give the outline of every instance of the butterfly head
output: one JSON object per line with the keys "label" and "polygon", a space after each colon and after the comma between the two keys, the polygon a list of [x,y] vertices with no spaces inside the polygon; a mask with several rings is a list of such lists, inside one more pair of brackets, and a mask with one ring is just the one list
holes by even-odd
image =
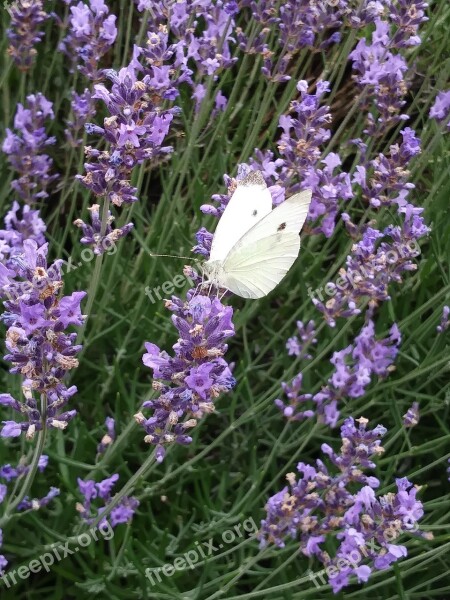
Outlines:
{"label": "butterfly head", "polygon": [[208,260],[202,264],[202,269],[205,276],[209,281],[214,283],[219,281],[223,270],[222,261],[217,260],[213,261]]}

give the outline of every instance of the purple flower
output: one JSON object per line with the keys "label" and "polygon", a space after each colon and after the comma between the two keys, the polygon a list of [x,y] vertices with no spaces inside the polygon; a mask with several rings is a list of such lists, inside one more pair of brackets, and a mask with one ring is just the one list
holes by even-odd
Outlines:
{"label": "purple flower", "polygon": [[47,136],[45,128],[45,120],[54,118],[52,104],[41,93],[27,96],[26,108],[19,102],[14,121],[15,134],[11,129],[6,129],[6,137],[2,146],[3,151],[8,155],[8,160],[13,170],[18,174],[19,178],[12,181],[11,185],[22,201],[29,204],[48,197],[47,189],[50,183],[56,179],[57,175],[50,174],[53,161],[45,152],[45,148],[55,142],[55,138]]}
{"label": "purple flower", "polygon": [[[77,479],[80,492],[83,497],[83,503],[77,503],[76,507],[83,521],[90,524],[94,522],[96,516],[100,516],[112,498],[112,490],[119,478],[119,474],[113,474],[112,476],[96,484],[93,480],[84,481]],[[112,528],[119,524],[130,522],[139,505],[137,498],[124,496],[119,503],[111,512],[109,517]],[[100,499],[102,502],[102,506],[92,506],[92,500]],[[103,518],[99,524],[100,527],[107,521]]]}
{"label": "purple flower", "polygon": [[69,325],[77,325],[79,326],[83,324],[83,316],[81,313],[80,304],[82,299],[86,296],[86,292],[74,292],[69,296],[65,296],[60,300],[58,309],[59,319],[65,328]]}
{"label": "purple flower", "polygon": [[25,239],[22,252],[10,259],[11,269],[4,276],[0,289],[6,310],[1,317],[7,327],[6,344],[8,352],[4,358],[12,364],[11,373],[19,373],[23,378],[22,388],[25,400],[20,402],[3,394],[3,404],[9,405],[20,414],[23,420],[19,422],[6,421],[0,435],[4,437],[16,436],[25,430],[28,438],[32,439],[36,431],[42,428],[42,417],[35,395],[40,395],[46,406],[46,422],[48,427],[64,429],[77,411],[60,411],[77,390],[75,386],[68,388],[64,385],[64,375],[79,364],[76,355],[81,348],[75,344],[76,333],[64,333],[64,329],[71,324],[81,325],[82,321],[79,305],[86,292],[75,292],[66,298],[60,293],[63,286],[60,270],[61,260],[47,266],[47,244],[40,246],[32,239]]}
{"label": "purple flower", "polygon": [[[300,420],[317,416],[318,420],[332,427],[336,426],[339,416],[338,403],[347,398],[355,398],[363,396],[367,387],[375,376],[380,377],[387,377],[392,369],[392,365],[397,355],[401,339],[400,333],[396,325],[392,326],[388,338],[377,340],[375,334],[374,322],[370,319],[364,326],[356,337],[354,343],[339,351],[334,352],[330,362],[335,368],[327,383],[320,391],[313,395],[306,393],[299,394],[302,386],[302,376],[301,372],[294,378],[290,384],[282,383],[282,389],[287,398],[288,404],[280,399],[275,400],[275,404],[289,420]],[[304,409],[305,402],[309,408]]]}
{"label": "purple flower", "polygon": [[134,225],[131,223],[115,229],[111,228],[114,219],[109,210],[106,227],[102,235],[102,223],[99,212],[100,207],[97,203],[88,208],[91,220],[91,224],[86,223],[80,219],[75,219],[74,224],[82,230],[84,236],[79,240],[83,244],[90,245],[95,255],[103,254],[105,252],[108,254],[114,254],[117,249],[115,243],[130,232]]}
{"label": "purple flower", "polygon": [[[379,487],[379,481],[374,476],[366,475],[364,471],[375,467],[374,459],[385,451],[380,444],[380,438],[385,435],[386,429],[380,425],[371,430],[367,429],[368,420],[362,417],[355,421],[352,417],[346,419],[341,429],[342,446],[339,454],[326,444],[321,445],[325,460],[317,459],[315,467],[304,463],[298,463],[297,470],[301,476],[289,472],[286,477],[289,485],[269,499],[266,505],[267,516],[261,523],[260,538],[262,547],[272,543],[283,548],[288,537],[298,540],[302,553],[310,557],[315,556],[324,566],[331,586],[336,593],[351,583],[351,577],[355,575],[358,581],[367,581],[373,571],[387,568],[394,562],[407,555],[405,546],[398,544],[398,539],[405,532],[431,540],[432,535],[419,532],[417,522],[423,515],[423,505],[416,497],[418,490],[405,478],[396,480],[397,492],[378,497],[374,490]],[[331,543],[334,537],[339,543],[333,557],[329,552],[328,539]],[[331,462],[332,468],[328,468],[324,462]]]}
{"label": "purple flower", "polygon": [[72,147],[79,147],[82,143],[82,132],[84,132],[85,124],[93,118],[96,114],[95,107],[95,103],[90,90],[86,88],[83,93],[78,94],[74,91],[71,91],[71,104],[72,114],[71,118],[66,121],[65,135],[69,143]]}
{"label": "purple flower", "polygon": [[[31,499],[27,496],[18,504],[17,511],[32,510],[38,510],[46,505],[54,498],[60,494],[59,489],[51,487],[47,494],[41,498],[35,498]],[[30,471],[30,466],[21,461],[14,469],[11,465],[3,465],[0,469],[0,478],[8,483],[24,477]],[[43,455],[39,458],[38,465],[38,470],[42,473],[48,465],[48,456]],[[0,483],[0,505],[4,500],[8,491],[8,485]],[[2,555],[0,555],[0,569],[6,565],[7,561],[2,561]],[[0,548],[2,544],[2,533],[0,529]]]}
{"label": "purple flower", "polygon": [[391,46],[398,48],[416,46],[420,44],[421,40],[417,33],[419,26],[428,19],[425,15],[425,9],[430,5],[420,0],[399,0],[395,3],[389,4],[389,17],[395,26],[395,31],[391,38]]}
{"label": "purple flower", "polygon": [[402,222],[400,226],[388,226],[382,231],[366,227],[359,242],[354,244],[346,260],[346,268],[340,268],[340,274],[335,283],[329,282],[324,289],[331,297],[327,302],[319,291],[319,299],[313,297],[312,301],[331,327],[335,326],[337,317],[346,318],[360,313],[360,306],[364,298],[369,301],[370,316],[378,304],[389,299],[389,288],[392,283],[403,283],[402,273],[417,269],[414,259],[420,254],[419,239],[430,232],[421,215],[423,209],[415,207],[399,197],[396,202],[399,215]]}
{"label": "purple flower", "polygon": [[[305,327],[302,321],[297,321],[297,326],[298,334],[288,339],[286,346],[289,355],[294,355],[297,357],[306,359],[310,359],[313,357],[307,352],[311,344],[315,344],[317,343],[315,324],[311,319]],[[306,346],[306,351],[304,351],[304,346]]]}
{"label": "purple flower", "polygon": [[[288,405],[280,399],[275,399],[275,404],[283,413],[283,414],[287,419],[296,421],[313,417],[315,413],[313,409],[299,410],[299,407],[302,407],[304,403],[312,400],[312,394],[301,394],[299,393],[302,387],[302,374],[300,373],[288,384],[282,381],[282,389],[289,402]],[[313,403],[309,402],[311,408]]]}
{"label": "purple flower", "polygon": [[[118,72],[108,71],[108,78],[113,82],[111,92],[102,84],[95,85],[95,93],[92,98],[101,99],[105,104],[110,116],[104,119],[103,127],[87,123],[86,131],[102,136],[108,144],[107,150],[100,150],[87,146],[86,151],[88,161],[85,165],[86,174],[77,176],[85,186],[104,202],[118,206],[136,201],[136,188],[131,185],[131,179],[133,168],[147,160],[154,160],[170,152],[173,148],[161,146],[177,109],[162,110],[158,104],[163,101],[151,89],[149,76],[145,75],[141,81],[137,79],[134,67],[130,65]],[[100,207],[97,203],[91,207],[92,226],[79,219],[74,223],[84,231],[81,243],[91,245],[95,254],[101,254],[111,245],[130,231],[134,225],[129,223],[115,230],[111,228],[112,217],[108,210],[108,219],[103,224],[99,215]],[[155,102],[149,100],[150,93]]]}
{"label": "purple flower", "polygon": [[227,348],[225,340],[234,334],[234,328],[231,320],[233,309],[223,305],[218,299],[200,295],[194,295],[194,290],[190,290],[187,295],[188,300],[184,302],[174,296],[165,305],[174,313],[172,320],[179,333],[178,342],[173,346],[174,356],[160,350],[156,345],[147,343],[143,362],[153,370],[153,388],[159,392],[158,398],[144,402],[143,409],[152,408],[152,415],[147,419],[141,411],[134,418],[146,431],[145,441],[156,446],[157,458],[161,461],[164,456],[164,446],[171,443],[189,444],[192,438],[185,433],[197,424],[197,418],[214,411],[214,401],[221,393],[229,391],[235,384],[229,366],[223,358]]}
{"label": "purple flower", "polygon": [[6,266],[12,267],[11,258],[23,252],[23,242],[27,239],[32,239],[40,246],[45,243],[45,238],[43,234],[47,228],[39,215],[39,211],[33,210],[27,205],[22,208],[20,218],[19,213],[20,208],[18,202],[14,201],[12,207],[5,217],[5,229],[0,230],[0,258]]}
{"label": "purple flower", "polygon": [[51,15],[43,10],[43,4],[42,0],[17,0],[9,6],[5,5],[11,17],[10,27],[7,31],[7,36],[10,44],[7,51],[21,71],[26,71],[30,69],[34,61],[37,52],[34,46],[41,40],[44,34],[39,30],[43,22],[47,20]]}
{"label": "purple flower", "polygon": [[189,388],[201,398],[206,400],[208,391],[210,390],[214,380],[210,377],[210,373],[214,368],[214,364],[202,364],[199,366],[191,369],[188,376],[185,378],[185,382]]}
{"label": "purple flower", "polygon": [[[364,38],[359,41],[356,47],[349,56],[353,61],[353,67],[356,72],[355,78],[360,86],[365,86],[368,92],[366,103],[368,128],[364,132],[370,135],[385,135],[386,129],[409,117],[401,112],[407,91],[407,79],[408,66],[401,54],[392,52],[392,50],[420,43],[420,37],[411,34],[416,31],[421,22],[427,20],[422,9],[428,5],[423,2],[406,2],[402,0],[396,6],[392,5],[389,10],[390,23],[379,18],[375,19],[375,30],[372,35],[372,41],[369,45]],[[368,108],[373,102],[376,112],[375,116]],[[391,22],[395,24],[396,31],[391,37]]]}
{"label": "purple flower", "polygon": [[[329,153],[325,159],[321,160],[321,146],[330,139],[331,133],[327,127],[331,121],[331,115],[328,106],[321,106],[321,98],[329,89],[329,83],[325,81],[318,81],[315,94],[307,94],[308,86],[306,81],[301,81],[296,85],[300,95],[300,99],[291,103],[291,112],[287,115],[282,115],[279,120],[279,127],[284,130],[278,143],[279,152],[283,159],[279,173],[279,177],[289,195],[302,189],[312,189],[313,193],[308,219],[312,222],[320,220],[308,233],[324,233],[327,237],[331,236],[334,229],[340,200],[347,200],[353,197],[349,174],[340,171],[341,159],[336,153]],[[301,179],[301,186],[293,177]]]}
{"label": "purple flower", "polygon": [[[263,61],[262,74],[272,82],[282,82],[290,79],[289,66],[293,61],[298,60],[298,54],[302,48],[314,46],[324,48],[341,40],[340,32],[331,33],[333,29],[339,29],[342,24],[342,19],[349,11],[345,2],[333,2],[321,3],[310,1],[290,1],[284,2],[277,7],[268,1],[244,0],[242,4],[250,9],[253,19],[262,26],[259,32],[255,37],[247,38],[241,29],[237,29],[236,34],[240,49],[248,54],[261,54]],[[269,47],[269,33],[273,33],[274,46]]]}
{"label": "purple flower", "polygon": [[101,442],[97,445],[97,454],[101,455],[105,452],[108,447],[114,442],[116,436],[115,431],[115,420],[111,417],[107,417],[105,421],[105,425],[107,432],[102,438]]}
{"label": "purple flower", "polygon": [[31,510],[37,510],[47,505],[56,497],[60,494],[60,490],[55,487],[51,487],[48,493],[43,497],[39,499],[30,499],[29,497],[25,497],[18,505],[17,509],[18,511]]}
{"label": "purple flower", "polygon": [[420,416],[419,413],[419,403],[415,401],[403,416],[403,422],[404,426],[408,428],[416,426],[418,424]]}
{"label": "purple flower", "polygon": [[97,82],[103,78],[103,70],[98,68],[101,59],[108,51],[116,39],[117,35],[117,29],[115,25],[116,15],[108,15],[109,10],[104,2],[97,0],[90,0],[89,5],[82,2],[70,7],[71,14],[68,25],[68,33],[61,43],[59,49],[69,57],[73,66],[77,68],[84,76]]}
{"label": "purple flower", "polygon": [[0,436],[5,438],[12,437],[17,437],[21,435],[22,429],[20,425],[14,421],[2,421],[3,427],[0,433]]}
{"label": "purple flower", "polygon": [[450,90],[446,91],[440,91],[437,95],[434,103],[430,110],[429,115],[430,117],[435,119],[440,122],[445,122],[447,119],[447,129],[450,129],[450,121],[448,121],[448,117],[450,113]]}
{"label": "purple flower", "polygon": [[446,304],[443,308],[440,324],[436,327],[436,329],[438,333],[442,333],[447,330],[450,325],[449,315],[450,313],[450,307]]}

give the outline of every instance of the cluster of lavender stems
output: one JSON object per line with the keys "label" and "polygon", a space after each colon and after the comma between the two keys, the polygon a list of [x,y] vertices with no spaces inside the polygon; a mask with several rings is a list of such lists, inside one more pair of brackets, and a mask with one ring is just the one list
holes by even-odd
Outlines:
{"label": "cluster of lavender stems", "polygon": [[267,516],[261,523],[260,538],[262,547],[271,543],[283,548],[288,537],[299,542],[301,552],[308,557],[315,557],[323,564],[322,578],[325,574],[335,594],[353,582],[354,577],[359,582],[366,582],[374,571],[387,569],[394,563],[407,555],[407,547],[399,542],[403,536],[415,536],[430,540],[433,534],[420,531],[418,523],[424,513],[422,503],[416,497],[421,487],[415,486],[405,477],[396,479],[397,491],[378,496],[375,491],[380,485],[380,480],[365,472],[376,468],[376,460],[384,451],[380,440],[386,433],[386,429],[380,425],[371,430],[367,428],[368,420],[362,417],[355,420],[350,417],[345,420],[341,428],[342,445],[339,453],[334,451],[328,444],[322,444],[323,459],[317,459],[315,466],[301,462],[297,465],[297,473],[288,473],[286,477],[288,485],[269,499],[266,505]]}
{"label": "cluster of lavender stems", "polygon": [[[336,426],[339,415],[338,401],[350,397],[362,397],[373,373],[385,378],[393,368],[392,362],[398,351],[400,336],[394,324],[390,337],[382,344],[374,338],[374,316],[379,305],[389,299],[393,285],[402,283],[405,274],[417,268],[416,261],[420,254],[419,240],[430,232],[421,214],[424,210],[409,203],[408,196],[415,187],[409,180],[411,163],[420,152],[420,140],[409,126],[401,130],[401,142],[390,145],[389,153],[379,153],[372,159],[369,144],[361,138],[352,141],[360,156],[354,175],[334,171],[343,163],[338,153],[329,153],[325,159],[321,158],[322,150],[331,137],[331,114],[328,107],[322,104],[324,94],[330,90],[328,83],[319,81],[314,94],[308,93],[308,84],[302,81],[297,84],[300,99],[291,103],[290,112],[280,117],[279,124],[283,132],[278,145],[280,159],[269,152],[255,152],[251,167],[261,169],[277,198],[307,187],[314,191],[306,229],[307,234],[322,232],[329,237],[333,233],[342,203],[359,196],[373,211],[392,206],[400,218],[400,225],[391,225],[379,230],[367,224],[356,225],[345,210],[340,216],[349,235],[355,241],[337,280],[325,284],[325,298],[321,290],[308,292],[316,309],[320,311],[329,326],[335,327],[338,320],[365,314],[365,323],[353,345],[333,355],[331,362],[337,371],[316,395],[302,391],[302,376],[301,372],[289,383],[282,383],[288,401],[277,399],[275,403],[288,419],[299,420],[314,417],[331,426]],[[368,118],[365,135],[373,137],[397,123],[409,118],[401,112],[407,88],[408,67],[400,49],[421,43],[416,31],[425,18],[423,11],[425,3],[415,3],[415,11],[399,6],[386,21],[382,13],[373,16],[375,26],[371,46],[362,38],[350,55],[358,84],[371,90],[367,95],[374,103],[378,118],[366,107]],[[361,343],[367,344],[369,339],[373,347],[373,357],[351,367],[338,357],[351,356]],[[381,365],[386,358],[388,368],[376,369],[378,357]],[[288,353],[295,353],[295,347],[288,343]]]}
{"label": "cluster of lavender stems", "polygon": [[[41,93],[28,95],[24,104],[18,103],[13,129],[7,129],[2,146],[14,175],[12,182],[12,206],[4,220],[4,228],[0,230],[0,297],[5,308],[0,318],[6,326],[6,361],[10,363],[10,372],[19,375],[22,383],[22,398],[17,399],[8,393],[0,393],[0,405],[17,413],[16,420],[3,420],[0,436],[4,438],[19,437],[23,432],[28,440],[37,439],[31,460],[23,458],[15,468],[8,464],[0,468],[0,499],[3,510],[0,526],[5,526],[16,511],[34,511],[45,506],[59,493],[59,489],[52,487],[44,498],[33,498],[29,495],[36,473],[45,469],[49,459],[43,452],[47,430],[52,429],[64,429],[75,414],[76,410],[65,410],[67,402],[77,391],[76,387],[65,385],[66,374],[78,365],[77,354],[81,347],[76,344],[76,334],[65,330],[84,321],[79,305],[86,293],[80,291],[64,296],[60,259],[48,265],[48,245],[45,239],[46,226],[34,204],[48,201],[57,175],[47,149],[55,143],[57,139],[48,135],[47,126],[54,118],[52,103]],[[42,3],[18,1],[11,8],[12,20],[8,34],[11,44],[9,52],[22,71],[31,68],[36,52],[33,47],[43,36],[38,30],[40,24],[51,15],[42,11]],[[0,555],[0,569],[7,565],[5,557]]]}

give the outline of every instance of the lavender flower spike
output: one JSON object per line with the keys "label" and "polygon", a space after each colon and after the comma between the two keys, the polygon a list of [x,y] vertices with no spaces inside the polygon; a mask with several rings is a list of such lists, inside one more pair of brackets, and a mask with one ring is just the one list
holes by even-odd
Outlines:
{"label": "lavender flower spike", "polygon": [[9,8],[7,3],[4,5],[10,14],[11,18],[10,26],[6,33],[10,44],[8,48],[8,53],[21,71],[29,70],[33,63],[37,52],[34,47],[41,39],[44,33],[38,30],[42,23],[51,16],[43,10],[43,4],[42,0],[16,0]]}
{"label": "lavender flower spike", "polygon": [[115,420],[111,417],[107,417],[105,421],[105,427],[106,425],[107,433],[103,437],[101,441],[97,447],[97,454],[100,455],[104,453],[108,447],[112,445],[116,437],[115,428]]}
{"label": "lavender flower spike", "polygon": [[46,227],[37,210],[32,210],[28,205],[24,205],[19,216],[20,207],[18,202],[14,201],[11,209],[5,217],[5,229],[0,230],[0,260],[8,267],[13,267],[11,260],[12,257],[23,253],[23,244],[26,239],[32,239],[36,242],[38,246],[42,246],[45,242],[44,234]]}
{"label": "lavender flower spike", "polygon": [[190,290],[187,301],[183,303],[180,299],[174,297],[165,304],[174,314],[172,320],[179,333],[178,342],[173,346],[174,357],[159,349],[155,344],[145,343],[147,352],[143,357],[144,364],[153,370],[153,389],[159,393],[158,398],[144,402],[143,407],[152,409],[153,415],[147,419],[141,411],[135,416],[136,420],[146,431],[145,441],[156,446],[156,456],[159,463],[164,459],[165,446],[172,443],[188,444],[193,440],[187,433],[205,413],[214,412],[214,400],[223,392],[229,391],[235,384],[229,366],[223,357],[227,349],[225,339],[235,334],[231,318],[233,313],[232,308],[222,305],[218,299],[200,295],[194,295],[194,290]]}
{"label": "lavender flower spike", "polygon": [[[132,203],[137,201],[136,188],[131,185],[131,176],[133,168],[147,160],[153,160],[172,151],[171,146],[161,146],[167,134],[176,109],[163,110],[157,105],[164,100],[158,97],[150,88],[148,75],[138,81],[133,67],[129,66],[117,72],[108,71],[108,78],[113,82],[111,92],[102,84],[96,85],[93,98],[101,99],[105,104],[110,116],[104,119],[103,127],[90,123],[86,123],[86,132],[102,136],[108,143],[107,149],[102,151],[88,146],[84,148],[88,160],[85,164],[86,175],[76,177],[99,198],[103,198],[103,202],[120,207],[124,203]],[[108,211],[107,223],[102,223],[99,216],[100,206],[96,203],[92,208],[92,226],[79,219],[74,223],[83,229],[82,243],[91,245],[97,255],[105,252],[105,237],[107,246],[110,241],[115,241],[129,232],[133,226],[131,222],[119,229],[113,230],[109,229],[112,218]]]}
{"label": "lavender flower spike", "polygon": [[46,147],[56,142],[55,137],[48,137],[45,128],[46,119],[54,120],[52,104],[39,92],[35,95],[27,95],[25,107],[19,102],[14,121],[14,132],[6,128],[6,137],[1,148],[8,156],[9,163],[14,171],[19,175],[18,179],[13,180],[11,185],[22,201],[29,204],[48,197],[47,189],[49,185],[58,176],[50,174],[53,161],[45,152]]}
{"label": "lavender flower spike", "polygon": [[0,403],[18,412],[23,419],[19,421],[4,421],[0,437],[16,437],[25,431],[28,439],[32,439],[36,431],[42,428],[42,415],[35,397],[36,393],[45,405],[47,427],[63,429],[76,414],[75,410],[60,412],[77,390],[76,386],[66,387],[63,380],[66,372],[78,366],[76,355],[82,347],[75,344],[77,334],[63,332],[69,325],[82,325],[84,318],[80,310],[80,303],[86,292],[74,292],[69,296],[60,295],[63,284],[60,271],[61,261],[56,261],[53,265],[47,266],[47,243],[39,247],[33,239],[23,241],[23,254],[11,258],[11,269],[0,263],[0,295],[5,299],[4,303],[6,310],[0,318],[8,328],[6,338],[8,353],[4,358],[12,364],[11,373],[20,373],[23,378],[22,386],[24,401],[20,402],[8,394],[0,394]]}
{"label": "lavender flower spike", "polygon": [[450,321],[449,316],[450,312],[450,308],[447,304],[445,307],[444,305],[440,323],[436,328],[436,329],[438,333],[442,333],[448,329],[450,325]]}
{"label": "lavender flower spike", "polygon": [[[112,499],[112,489],[120,477],[117,473],[110,477],[96,484],[93,480],[84,481],[78,478],[78,487],[84,499],[83,503],[77,503],[76,508],[83,520],[87,523],[91,523],[101,514]],[[125,523],[131,522],[133,516],[139,505],[139,501],[134,497],[124,497],[116,507],[111,512],[109,516],[109,520],[112,527]],[[103,506],[96,508],[92,506],[92,501],[96,499],[102,500]],[[106,519],[102,519],[98,525],[101,528],[106,525]]]}
{"label": "lavender flower spike", "polygon": [[448,118],[450,114],[450,90],[442,91],[437,94],[435,101],[429,112],[429,116],[435,119],[441,123],[447,121],[447,129],[450,129],[450,122]]}
{"label": "lavender flower spike", "polygon": [[[372,430],[367,429],[368,420],[362,417],[356,421],[351,417],[346,419],[341,429],[342,446],[339,454],[326,444],[321,445],[325,460],[318,459],[315,466],[303,463],[296,465],[299,476],[295,473],[288,473],[286,477],[289,485],[269,499],[266,505],[267,516],[261,523],[260,538],[262,547],[272,543],[283,548],[288,537],[297,539],[303,554],[310,557],[315,556],[324,566],[334,593],[352,583],[351,578],[355,577],[360,582],[366,582],[374,570],[383,570],[407,554],[407,548],[398,542],[403,533],[431,539],[433,535],[419,531],[417,524],[424,513],[422,503],[416,498],[419,488],[404,478],[396,480],[397,492],[377,497],[375,490],[380,484],[377,478],[365,474],[366,470],[376,467],[373,459],[384,452],[379,440],[387,431],[380,424]],[[333,557],[328,553],[335,539],[338,543]],[[330,463],[329,469],[324,460]]]}
{"label": "lavender flower spike", "polygon": [[408,410],[403,417],[403,423],[405,427],[410,428],[417,425],[419,422],[420,415],[419,414],[419,402],[414,402]]}
{"label": "lavender flower spike", "polygon": [[96,81],[103,79],[103,72],[99,67],[100,60],[108,51],[116,39],[117,31],[115,23],[116,15],[108,15],[109,9],[103,0],[90,0],[89,5],[80,1],[70,7],[71,14],[68,29],[69,33],[60,45],[60,50],[66,54],[74,65],[89,79]]}

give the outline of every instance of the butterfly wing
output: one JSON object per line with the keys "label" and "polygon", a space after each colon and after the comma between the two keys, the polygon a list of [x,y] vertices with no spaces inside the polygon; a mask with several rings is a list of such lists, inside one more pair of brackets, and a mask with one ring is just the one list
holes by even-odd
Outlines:
{"label": "butterfly wing", "polygon": [[272,210],[272,202],[271,195],[260,172],[255,170],[238,183],[237,187],[223,213],[215,230],[210,253],[209,262],[218,261],[224,261],[232,248],[245,234],[249,230]]}
{"label": "butterfly wing", "polygon": [[245,298],[259,298],[266,295],[279,284],[291,267],[298,255],[300,248],[300,238],[299,233],[306,219],[311,199],[311,191],[307,190],[293,196],[274,209],[249,230],[232,248],[223,264],[223,277],[219,283],[231,291]]}

